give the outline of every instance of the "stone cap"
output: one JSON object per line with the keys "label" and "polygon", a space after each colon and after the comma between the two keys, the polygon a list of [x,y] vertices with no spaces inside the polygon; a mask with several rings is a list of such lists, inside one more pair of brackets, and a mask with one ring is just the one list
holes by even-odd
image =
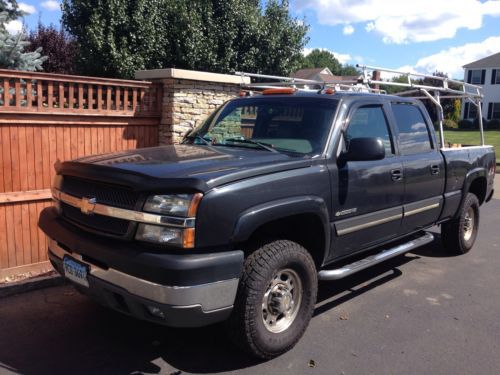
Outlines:
{"label": "stone cap", "polygon": [[242,77],[234,75],[214,73],[190,70],[171,68],[166,69],[140,70],[135,72],[135,78],[141,80],[167,79],[171,78],[176,79],[181,79],[198,81],[219,83],[242,84],[250,84],[250,77]]}

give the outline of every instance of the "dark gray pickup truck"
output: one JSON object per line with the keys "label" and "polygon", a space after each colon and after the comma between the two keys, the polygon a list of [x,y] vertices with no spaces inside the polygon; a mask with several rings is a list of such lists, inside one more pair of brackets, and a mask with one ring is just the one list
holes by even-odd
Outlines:
{"label": "dark gray pickup truck", "polygon": [[187,136],[182,144],[88,157],[58,165],[53,190],[54,206],[41,212],[39,225],[49,238],[49,256],[54,267],[81,291],[109,307],[138,318],[171,326],[194,327],[224,321],[236,344],[258,357],[271,358],[289,350],[300,339],[312,316],[316,300],[318,280],[336,280],[432,241],[434,237],[425,229],[440,224],[444,247],[453,253],[466,253],[473,246],[478,230],[480,205],[492,198],[496,154],[491,146],[441,148],[425,108],[418,100],[386,95],[325,91],[311,93],[274,89],[228,101]]}

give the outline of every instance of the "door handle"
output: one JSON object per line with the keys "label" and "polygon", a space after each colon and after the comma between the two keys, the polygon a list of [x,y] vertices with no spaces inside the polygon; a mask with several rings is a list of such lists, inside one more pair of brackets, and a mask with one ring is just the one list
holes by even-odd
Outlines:
{"label": "door handle", "polygon": [[431,168],[431,174],[433,175],[437,175],[441,172],[440,171],[439,165],[431,165],[430,170]]}
{"label": "door handle", "polygon": [[394,181],[398,181],[402,180],[403,176],[402,170],[400,169],[394,169],[392,170],[391,171],[391,179]]}

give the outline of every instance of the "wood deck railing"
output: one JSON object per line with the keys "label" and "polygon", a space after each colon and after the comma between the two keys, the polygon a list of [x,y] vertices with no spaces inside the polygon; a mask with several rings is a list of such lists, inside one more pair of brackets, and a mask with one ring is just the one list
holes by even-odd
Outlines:
{"label": "wood deck railing", "polygon": [[160,86],[147,82],[107,79],[100,78],[40,73],[25,72],[0,69],[0,112],[43,112],[53,114],[111,115],[115,116],[139,114],[144,116],[149,115],[158,115],[161,110],[162,92]]}
{"label": "wood deck railing", "polygon": [[148,82],[109,79],[4,70],[0,70],[0,283],[5,276],[48,267],[47,258],[46,238],[36,225],[40,211],[51,204],[49,188],[55,172],[53,166],[56,162],[97,154],[158,145],[158,128],[161,114],[162,92],[161,86]]}

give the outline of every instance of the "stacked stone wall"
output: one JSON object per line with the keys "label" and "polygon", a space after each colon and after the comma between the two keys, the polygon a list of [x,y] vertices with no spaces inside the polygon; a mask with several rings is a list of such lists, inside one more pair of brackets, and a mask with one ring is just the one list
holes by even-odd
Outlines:
{"label": "stacked stone wall", "polygon": [[163,89],[162,116],[159,129],[159,140],[160,144],[170,144],[179,143],[182,139],[185,133],[202,123],[212,112],[226,101],[238,95],[240,91],[239,85],[222,83],[177,79],[167,78],[169,79],[162,79]]}

